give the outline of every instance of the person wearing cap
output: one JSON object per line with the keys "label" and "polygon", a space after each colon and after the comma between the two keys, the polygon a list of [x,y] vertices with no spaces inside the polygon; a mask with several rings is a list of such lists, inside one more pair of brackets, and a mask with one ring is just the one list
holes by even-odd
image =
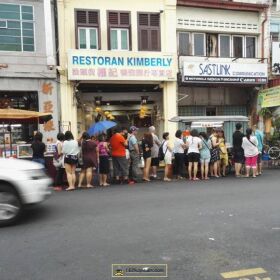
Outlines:
{"label": "person wearing cap", "polygon": [[130,179],[129,183],[132,184],[137,182],[138,173],[139,167],[138,168],[139,162],[139,155],[140,155],[138,143],[136,136],[138,131],[138,128],[135,126],[131,126],[130,128],[130,132],[131,134],[128,141],[128,145],[130,154],[130,162],[129,175]]}
{"label": "person wearing cap", "polygon": [[159,157],[158,159],[159,148],[161,144],[161,143],[158,137],[155,133],[155,128],[156,127],[153,126],[149,127],[149,131],[152,135],[153,139],[153,145],[151,149],[151,177],[152,179],[156,179],[157,177],[157,169],[159,165]]}

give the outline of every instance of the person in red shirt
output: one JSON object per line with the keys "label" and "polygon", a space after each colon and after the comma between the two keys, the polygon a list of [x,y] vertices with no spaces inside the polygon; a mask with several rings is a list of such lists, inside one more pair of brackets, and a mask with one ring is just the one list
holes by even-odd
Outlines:
{"label": "person in red shirt", "polygon": [[126,151],[127,141],[121,133],[120,134],[121,130],[120,128],[116,128],[113,135],[110,140],[110,144],[112,153],[112,158],[114,173],[117,183],[120,183],[120,178],[122,177],[125,182],[128,182],[128,172],[129,174],[128,165],[128,161],[126,157]]}

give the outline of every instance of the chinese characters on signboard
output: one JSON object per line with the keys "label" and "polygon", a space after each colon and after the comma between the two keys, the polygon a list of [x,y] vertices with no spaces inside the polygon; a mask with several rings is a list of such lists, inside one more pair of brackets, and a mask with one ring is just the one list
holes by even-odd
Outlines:
{"label": "chinese characters on signboard", "polygon": [[[53,86],[51,82],[43,82],[42,87],[41,89],[43,94],[45,97],[43,103],[43,112],[46,113],[54,113],[54,105],[52,99],[48,99],[52,97],[53,93]],[[55,131],[55,127],[53,119],[43,124],[43,128],[45,132],[48,132]]]}

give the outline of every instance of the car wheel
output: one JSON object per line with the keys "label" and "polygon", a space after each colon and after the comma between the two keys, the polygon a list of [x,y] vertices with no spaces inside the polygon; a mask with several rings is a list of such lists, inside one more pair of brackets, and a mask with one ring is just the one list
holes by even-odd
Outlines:
{"label": "car wheel", "polygon": [[22,211],[22,204],[16,192],[12,187],[7,184],[1,184],[0,182],[0,227],[3,226],[7,226],[12,224],[16,222],[20,215]]}

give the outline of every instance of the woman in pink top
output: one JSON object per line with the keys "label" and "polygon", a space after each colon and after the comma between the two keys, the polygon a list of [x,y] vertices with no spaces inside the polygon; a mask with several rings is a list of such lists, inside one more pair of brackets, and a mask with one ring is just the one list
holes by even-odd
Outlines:
{"label": "woman in pink top", "polygon": [[109,148],[108,144],[105,140],[105,135],[100,135],[98,138],[99,142],[98,146],[99,154],[99,168],[100,182],[100,186],[104,186],[105,187],[110,185],[107,183],[107,179],[109,172]]}
{"label": "woman in pink top", "polygon": [[256,137],[254,136],[252,136],[252,129],[248,128],[247,128],[245,137],[243,137],[242,143],[242,147],[244,151],[245,156],[246,176],[247,177],[249,177],[250,171],[251,167],[252,168],[253,174],[253,178],[257,177],[256,176],[257,167],[258,149],[258,141]]}

